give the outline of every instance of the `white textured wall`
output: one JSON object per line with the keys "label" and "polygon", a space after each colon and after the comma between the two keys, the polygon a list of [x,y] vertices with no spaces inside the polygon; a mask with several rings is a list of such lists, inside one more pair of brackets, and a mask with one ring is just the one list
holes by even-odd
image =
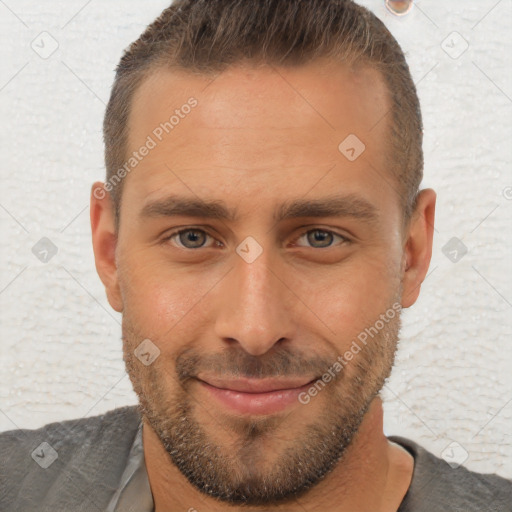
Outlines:
{"label": "white textured wall", "polygon": [[[2,60],[0,71],[0,146],[2,179],[0,217],[2,232],[0,290],[1,329],[0,378],[0,431],[20,427],[35,428],[51,421],[94,415],[136,401],[122,363],[119,315],[111,310],[94,267],[87,203],[92,182],[103,177],[101,122],[113,77],[113,71],[122,51],[167,4],[166,0],[70,0],[64,1],[2,0],[0,4],[0,33]],[[450,443],[457,442],[470,454],[464,464],[473,469],[512,477],[512,403],[511,288],[512,132],[511,21],[512,0],[452,0],[448,2],[420,0],[411,14],[399,19],[388,14],[381,0],[363,2],[382,18],[405,50],[418,88],[425,122],[425,184],[438,191],[437,224],[432,265],[417,305],[405,312],[401,346],[396,367],[384,394],[386,401],[386,433],[404,435],[420,442],[439,456]],[[31,249],[42,237],[48,237],[59,250],[48,263],[41,263]],[[453,236],[462,241],[468,252],[455,264],[441,250]],[[45,60],[34,51],[49,52],[58,44],[57,50]],[[456,445],[455,456],[463,450]]]}

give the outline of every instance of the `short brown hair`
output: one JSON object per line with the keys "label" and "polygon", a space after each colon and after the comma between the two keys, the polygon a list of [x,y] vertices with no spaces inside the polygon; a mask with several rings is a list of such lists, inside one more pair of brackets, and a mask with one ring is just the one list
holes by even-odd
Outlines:
{"label": "short brown hair", "polygon": [[[243,62],[288,66],[299,66],[320,57],[332,58],[336,62],[354,62],[366,64],[380,71],[388,88],[391,102],[390,147],[386,162],[394,177],[393,184],[401,199],[404,219],[410,218],[423,174],[422,119],[416,89],[403,53],[398,43],[380,20],[367,9],[349,0],[175,0],[124,53],[119,63],[104,120],[105,159],[107,179],[111,184],[115,173],[126,163],[129,113],[134,93],[143,80],[158,67],[172,67],[206,75],[222,71],[228,67]],[[117,228],[119,221],[122,181],[111,189]]]}

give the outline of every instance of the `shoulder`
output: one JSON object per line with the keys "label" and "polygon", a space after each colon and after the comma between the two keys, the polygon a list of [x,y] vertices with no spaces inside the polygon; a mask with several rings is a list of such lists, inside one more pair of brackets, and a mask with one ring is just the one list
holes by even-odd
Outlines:
{"label": "shoulder", "polygon": [[59,510],[58,506],[67,506],[71,510],[93,510],[92,502],[101,509],[101,505],[115,492],[141,419],[138,406],[129,406],[112,410],[102,415],[51,423],[37,429],[20,429],[0,433],[0,509],[4,511],[17,510]]}
{"label": "shoulder", "polygon": [[437,457],[413,441],[397,436],[390,436],[389,440],[399,444],[410,452],[415,460],[412,482],[400,508],[400,512],[480,512],[484,511],[493,512],[510,512],[512,501],[512,481],[506,479],[494,474],[483,474],[471,471],[462,466],[453,468],[442,459]]}

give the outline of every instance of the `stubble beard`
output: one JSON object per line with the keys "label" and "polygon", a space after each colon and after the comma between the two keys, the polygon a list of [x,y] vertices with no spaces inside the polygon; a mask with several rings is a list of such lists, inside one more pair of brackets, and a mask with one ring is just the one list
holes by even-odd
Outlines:
{"label": "stubble beard", "polygon": [[[201,408],[190,389],[194,382],[183,375],[196,367],[201,360],[197,353],[185,353],[177,359],[175,373],[168,375],[164,365],[143,366],[132,352],[144,336],[139,336],[127,316],[123,315],[124,358],[127,371],[139,400],[139,410],[159,438],[171,461],[197,490],[231,505],[264,506],[282,504],[297,499],[318,483],[339,464],[358,430],[371,403],[381,390],[393,366],[401,323],[398,313],[354,356],[350,375],[343,372],[306,405],[302,405],[292,411],[295,419],[291,423],[286,414],[245,418],[209,414]],[[237,352],[242,368],[255,368],[263,375],[271,375],[268,364],[260,364],[256,357]],[[279,369],[294,367],[293,354],[282,353],[277,364],[272,364],[272,374],[279,374]],[[221,366],[232,365],[236,358],[218,354]],[[292,439],[283,437],[293,423],[296,434]],[[218,432],[230,435],[228,444],[218,441]],[[325,358],[324,371],[335,362]],[[313,404],[318,400],[324,400],[321,410]],[[302,358],[298,366],[309,364]],[[197,419],[198,412],[206,421]]]}

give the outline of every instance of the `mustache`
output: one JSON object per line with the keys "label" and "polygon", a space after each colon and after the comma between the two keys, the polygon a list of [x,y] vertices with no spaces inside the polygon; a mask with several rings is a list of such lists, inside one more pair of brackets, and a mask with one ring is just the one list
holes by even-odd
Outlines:
{"label": "mustache", "polygon": [[229,347],[219,353],[209,354],[198,353],[195,349],[187,349],[177,356],[175,363],[177,376],[181,383],[195,377],[201,372],[208,372],[220,376],[240,378],[290,377],[311,374],[321,376],[336,360],[336,356],[331,357],[315,355],[306,355],[294,350],[286,348],[275,348],[264,354],[256,356],[250,354],[239,348]]}

